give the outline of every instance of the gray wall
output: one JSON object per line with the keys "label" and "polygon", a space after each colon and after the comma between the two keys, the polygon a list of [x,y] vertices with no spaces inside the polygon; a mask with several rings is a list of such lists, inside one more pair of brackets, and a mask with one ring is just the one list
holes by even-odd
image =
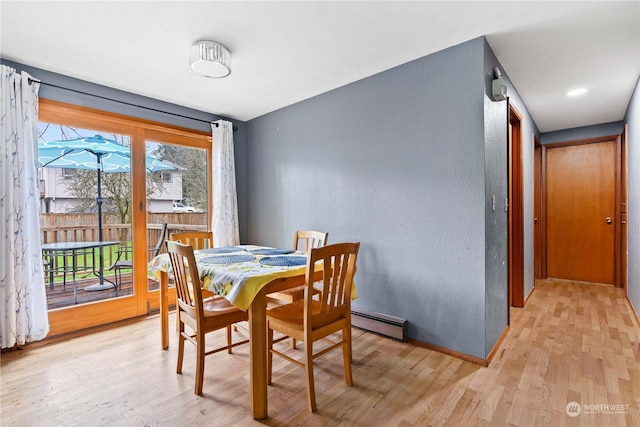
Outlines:
{"label": "gray wall", "polygon": [[[524,295],[527,296],[534,288],[533,253],[533,167],[534,135],[539,138],[539,131],[508,75],[499,62],[490,47],[485,41],[485,60],[484,64],[485,84],[484,108],[485,114],[485,177],[486,181],[485,208],[486,248],[486,293],[485,297],[486,311],[486,325],[485,352],[489,353],[504,330],[508,316],[508,216],[505,210],[505,199],[508,195],[508,105],[506,101],[496,102],[491,99],[491,83],[494,77],[494,69],[498,67],[508,87],[508,101],[522,116],[521,126],[522,140],[523,205],[524,263],[523,268]],[[496,197],[496,206],[493,212],[492,196]]]}
{"label": "gray wall", "polygon": [[380,312],[409,319],[409,337],[482,358],[486,357],[485,328],[485,202],[484,38],[477,38],[247,122],[247,172],[249,241],[287,247],[296,229],[316,229],[329,231],[329,242],[362,241],[356,279],[359,296],[353,308]]}
{"label": "gray wall", "polygon": [[489,352],[504,330],[508,320],[508,216],[504,209],[505,199],[508,195],[507,127],[508,113],[508,101],[493,101],[492,96],[492,82],[494,78],[494,69],[498,67],[504,76],[504,72],[493,52],[485,40],[484,45],[484,80],[485,94],[484,98],[485,178],[485,301],[485,355]]}
{"label": "gray wall", "polygon": [[627,219],[628,237],[628,297],[634,307],[636,314],[640,314],[640,80],[636,85],[635,90],[630,101],[625,118],[628,128],[627,148],[628,152],[628,215]]}
{"label": "gray wall", "polygon": [[[180,115],[208,121],[216,121],[222,117],[169,103],[77,79],[4,59],[0,59],[1,63],[14,68],[19,71],[25,71],[35,78],[43,82],[75,90],[71,91],[53,87],[43,84],[40,88],[39,94],[40,98],[48,99],[143,119],[201,131],[211,132],[211,124],[176,116]],[[246,172],[244,160],[246,156],[246,134],[244,122],[234,121],[233,124],[239,128],[234,134],[234,144],[236,159],[239,214],[241,237],[246,239],[246,198],[245,179]],[[119,102],[103,99],[98,97],[110,98]]]}

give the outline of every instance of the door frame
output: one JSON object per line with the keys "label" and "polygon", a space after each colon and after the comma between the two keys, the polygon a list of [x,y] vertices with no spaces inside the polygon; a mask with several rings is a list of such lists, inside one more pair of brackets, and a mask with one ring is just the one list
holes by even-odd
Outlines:
{"label": "door frame", "polygon": [[628,147],[627,143],[628,129],[628,124],[625,123],[621,137],[621,148],[620,152],[621,156],[620,161],[621,175],[620,210],[620,216],[619,220],[621,237],[620,242],[620,287],[624,289],[626,295],[627,294],[628,266],[628,239],[627,216],[627,197],[628,191],[627,187],[628,181]]}
{"label": "door frame", "polygon": [[[555,148],[607,142],[613,141],[615,145],[614,174],[615,172],[614,205],[614,272],[613,287],[625,287],[622,277],[626,277],[626,258],[622,249],[627,240],[622,238],[623,230],[622,218],[623,188],[626,192],[626,165],[622,162],[627,160],[623,154],[626,144],[623,144],[623,140],[622,135],[608,135],[605,136],[546,144],[542,146],[542,157],[541,172],[542,176],[541,185],[542,214],[543,220],[541,226],[541,236],[547,236],[546,220],[547,216],[546,201],[547,200],[546,185],[547,178],[546,173],[546,168],[547,150]],[[547,278],[547,243],[546,238],[542,238],[543,257],[542,261],[543,269],[543,278]]]}
{"label": "door frame", "polygon": [[523,144],[522,129],[522,114],[509,102],[508,133],[508,200],[507,204],[508,216],[508,269],[509,307],[524,307],[524,242],[523,173],[522,148]]}
{"label": "door frame", "polygon": [[533,225],[534,233],[533,237],[534,243],[533,261],[534,269],[534,279],[542,279],[547,277],[546,268],[546,235],[543,231],[546,218],[544,214],[546,211],[544,200],[542,196],[543,178],[543,164],[542,160],[546,153],[545,148],[540,142],[538,138],[534,135],[533,137],[534,145],[533,157],[534,161],[534,220]]}

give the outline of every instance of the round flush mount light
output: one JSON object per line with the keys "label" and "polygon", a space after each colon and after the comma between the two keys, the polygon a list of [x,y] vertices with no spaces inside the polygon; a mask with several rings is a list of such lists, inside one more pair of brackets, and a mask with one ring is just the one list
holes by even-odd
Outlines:
{"label": "round flush mount light", "polygon": [[190,64],[193,71],[200,75],[211,78],[223,78],[227,76],[231,73],[230,65],[231,55],[229,51],[226,47],[219,43],[211,41],[197,41],[191,48]]}

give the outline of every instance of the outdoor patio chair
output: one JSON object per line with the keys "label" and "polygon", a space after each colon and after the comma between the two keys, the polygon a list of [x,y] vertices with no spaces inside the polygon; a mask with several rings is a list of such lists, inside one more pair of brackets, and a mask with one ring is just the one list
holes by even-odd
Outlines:
{"label": "outdoor patio chair", "polygon": [[[121,289],[122,285],[122,270],[128,269],[132,269],[133,265],[133,262],[130,258],[132,250],[130,247],[122,247],[118,249],[116,260],[108,269],[114,271],[116,283],[115,289],[117,294],[118,289]],[[158,255],[166,238],[168,230],[168,223],[163,223],[159,238],[154,246],[149,246],[149,259],[153,258]]]}

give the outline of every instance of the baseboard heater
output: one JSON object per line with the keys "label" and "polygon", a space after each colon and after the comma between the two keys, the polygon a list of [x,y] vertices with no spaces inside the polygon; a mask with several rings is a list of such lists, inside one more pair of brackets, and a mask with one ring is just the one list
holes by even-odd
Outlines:
{"label": "baseboard heater", "polygon": [[407,320],[392,316],[375,312],[361,311],[352,311],[352,326],[379,334],[385,336],[402,341],[406,341]]}

